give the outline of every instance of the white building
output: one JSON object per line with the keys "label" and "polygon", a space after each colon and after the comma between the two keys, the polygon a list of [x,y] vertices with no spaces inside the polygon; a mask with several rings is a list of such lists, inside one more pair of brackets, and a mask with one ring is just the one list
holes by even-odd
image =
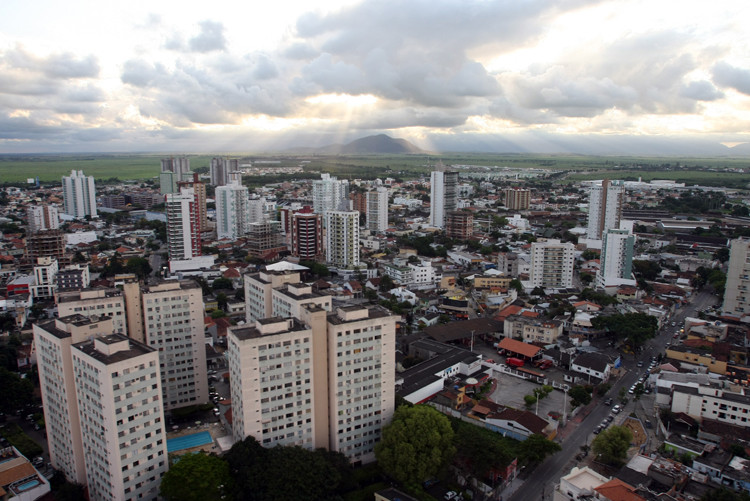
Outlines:
{"label": "white building", "polygon": [[554,288],[567,288],[572,287],[573,272],[575,255],[575,247],[571,242],[563,243],[559,240],[550,239],[535,242],[531,244],[531,257],[530,280],[531,287]]}
{"label": "white building", "polygon": [[38,231],[59,229],[59,213],[57,207],[52,205],[32,205],[27,207],[27,211],[26,218],[30,233],[34,233]]}
{"label": "white building", "polygon": [[736,426],[745,427],[750,427],[750,396],[737,392],[732,391],[728,388],[720,387],[715,384],[695,386],[690,386],[674,384],[672,390],[671,411],[675,413],[682,412],[700,421],[705,418]]}
{"label": "white building", "polygon": [[127,326],[125,308],[125,301],[121,290],[113,288],[96,288],[84,290],[58,293],[57,298],[58,316],[62,318],[78,314],[88,318],[102,316],[107,316],[111,318],[113,327],[112,333],[127,333]]}
{"label": "white building", "polygon": [[229,183],[231,179],[231,173],[239,171],[239,160],[237,159],[215,157],[211,159],[210,168],[210,183],[214,186],[223,186]]}
{"label": "white building", "polygon": [[722,309],[724,315],[729,315],[743,317],[750,315],[750,239],[739,238],[731,241],[730,254],[725,291],[724,301]]}
{"label": "white building", "polygon": [[82,171],[78,171],[72,170],[70,176],[62,176],[62,186],[64,202],[64,213],[78,219],[82,219],[87,216],[94,218],[97,217],[95,184],[93,176],[85,176]]}
{"label": "white building", "polygon": [[313,205],[313,209],[315,213],[323,215],[330,211],[345,211],[349,209],[349,202],[348,198],[349,188],[348,181],[344,180],[339,180],[335,177],[329,176],[331,174],[323,173],[320,180],[314,180],[312,185]]}
{"label": "white building", "polygon": [[58,270],[58,263],[57,259],[50,257],[40,257],[33,269],[34,273],[35,283],[30,288],[33,299],[44,298],[53,298],[55,291],[55,281]]}
{"label": "white building", "polygon": [[445,224],[445,215],[449,212],[455,211],[458,207],[458,195],[457,190],[459,175],[457,172],[432,171],[431,175],[430,218],[430,226],[438,228],[443,228]]}
{"label": "white building", "polygon": [[594,240],[600,240],[604,231],[608,229],[616,229],[620,227],[620,222],[622,215],[622,209],[624,194],[624,182],[618,180],[612,181],[605,179],[600,183],[592,184],[590,193],[587,238]]}
{"label": "white building", "polygon": [[74,376],[87,485],[90,499],[126,500],[157,499],[162,476],[168,468],[165,426],[161,397],[159,358],[156,351],[121,334],[111,334],[73,345],[72,354],[72,372]]}
{"label": "white building", "polygon": [[199,216],[195,201],[194,190],[190,188],[183,188],[180,193],[165,194],[165,205],[167,220],[167,237],[169,260],[191,259],[201,255],[201,242]]}
{"label": "white building", "polygon": [[339,268],[348,269],[352,269],[358,267],[360,263],[359,232],[360,234],[359,221],[359,211],[330,211],[325,214],[326,226],[326,261],[330,264]]}
{"label": "white building", "polygon": [[384,187],[379,187],[375,190],[367,191],[367,198],[366,202],[367,206],[366,222],[368,230],[372,232],[385,232],[388,228],[388,189]]}
{"label": "white building", "polygon": [[616,287],[623,285],[635,285],[636,282],[632,274],[632,264],[634,252],[635,236],[632,232],[632,221],[622,221],[620,229],[606,229],[602,235],[602,246],[600,260],[600,266],[596,278],[597,287],[601,288]]}
{"label": "white building", "polygon": [[217,238],[235,240],[248,232],[249,228],[249,212],[248,189],[236,181],[226,185],[218,186],[215,191],[216,217],[216,224]]}

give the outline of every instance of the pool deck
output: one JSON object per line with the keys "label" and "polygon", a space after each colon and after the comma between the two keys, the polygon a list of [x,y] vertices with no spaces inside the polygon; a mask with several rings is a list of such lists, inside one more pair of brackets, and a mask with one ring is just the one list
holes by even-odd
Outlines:
{"label": "pool deck", "polygon": [[202,423],[204,424],[189,426],[173,431],[167,430],[167,439],[170,439],[202,432],[207,430],[211,435],[212,441],[211,443],[172,452],[169,454],[180,455],[201,451],[211,453],[220,454],[221,450],[216,444],[216,439],[228,435],[220,423]]}

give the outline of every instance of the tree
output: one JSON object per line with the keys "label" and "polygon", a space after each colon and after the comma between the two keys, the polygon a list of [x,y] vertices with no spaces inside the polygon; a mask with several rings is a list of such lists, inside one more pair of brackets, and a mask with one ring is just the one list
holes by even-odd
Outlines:
{"label": "tree", "polygon": [[217,304],[218,308],[222,311],[226,312],[228,309],[228,296],[223,292],[219,292],[216,296]]}
{"label": "tree", "polygon": [[469,464],[473,475],[483,477],[489,472],[490,468],[506,468],[516,456],[514,451],[517,442],[484,428],[456,419],[451,422],[454,432],[454,442],[456,449],[456,459],[460,463]]}
{"label": "tree", "polygon": [[221,277],[214,280],[212,284],[212,288],[214,291],[221,290],[233,290],[234,288],[231,279]]}
{"label": "tree", "polygon": [[612,465],[619,465],[625,459],[633,437],[632,433],[628,428],[620,426],[613,426],[608,429],[600,433],[593,441],[593,450],[602,462]]}
{"label": "tree", "polygon": [[172,465],[162,478],[160,490],[160,494],[169,501],[199,501],[207,499],[223,499],[232,489],[232,480],[228,463],[215,455],[208,455],[201,452],[181,456],[179,461]]}
{"label": "tree", "polygon": [[133,257],[128,260],[125,269],[128,272],[135,274],[139,279],[143,280],[150,275],[153,270],[148,260],[144,258],[140,257]]}
{"label": "tree", "polygon": [[733,491],[723,487],[712,490],[706,493],[701,497],[701,501],[750,501],[750,496],[746,491],[741,492]]}
{"label": "tree", "polygon": [[430,406],[419,405],[411,407],[402,406],[396,409],[392,422],[383,428],[382,437],[375,450],[377,460],[385,472],[400,482],[418,484],[436,475],[453,457],[455,449],[452,444],[454,433],[448,418]]}
{"label": "tree", "polygon": [[573,407],[580,405],[587,405],[591,400],[591,396],[584,386],[576,385],[569,390],[569,395],[571,398]]}
{"label": "tree", "polygon": [[13,413],[14,411],[32,403],[33,399],[34,386],[32,382],[29,378],[22,378],[16,373],[10,371],[4,367],[0,367],[0,412],[7,414]]}
{"label": "tree", "polygon": [[540,434],[533,434],[519,444],[519,458],[523,463],[530,464],[537,464],[542,462],[547,455],[553,454],[561,450],[561,446],[557,443],[547,439],[546,437]]}
{"label": "tree", "polygon": [[392,279],[389,275],[382,275],[380,283],[379,288],[381,292],[385,292],[389,291],[394,288],[394,283]]}
{"label": "tree", "polygon": [[522,284],[520,280],[518,279],[514,279],[509,282],[509,288],[511,288],[515,289],[518,293],[522,293],[524,289]]}

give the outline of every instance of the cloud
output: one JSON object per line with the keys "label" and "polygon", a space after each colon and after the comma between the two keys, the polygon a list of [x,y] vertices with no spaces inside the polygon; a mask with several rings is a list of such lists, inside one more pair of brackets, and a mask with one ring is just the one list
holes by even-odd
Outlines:
{"label": "cloud", "polygon": [[712,69],[714,83],[715,82],[720,86],[732,88],[744,94],[750,95],[750,69],[738,68],[722,61],[715,64]]}
{"label": "cloud", "polygon": [[226,42],[224,35],[224,27],[221,23],[207,20],[199,23],[201,30],[200,34],[190,39],[188,43],[190,50],[203,53],[208,52],[225,50]]}
{"label": "cloud", "polygon": [[52,54],[46,57],[35,56],[20,46],[16,46],[15,48],[7,51],[0,56],[0,61],[16,69],[22,69],[38,73],[50,78],[72,79],[77,78],[93,78],[99,75],[100,69],[97,58],[91,55],[80,58],[71,53]]}

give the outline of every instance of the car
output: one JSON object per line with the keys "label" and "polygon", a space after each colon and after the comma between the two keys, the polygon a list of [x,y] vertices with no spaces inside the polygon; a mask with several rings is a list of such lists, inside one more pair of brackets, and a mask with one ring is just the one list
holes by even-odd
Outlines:
{"label": "car", "polygon": [[606,420],[610,423],[614,420],[614,415],[610,414],[611,415],[607,416]]}
{"label": "car", "polygon": [[33,466],[38,467],[44,465],[44,458],[40,456],[36,456],[38,457],[33,458],[31,462]]}
{"label": "car", "polygon": [[643,367],[643,363],[642,361],[638,361],[637,363],[637,367]]}
{"label": "car", "polygon": [[457,497],[457,493],[454,491],[447,491],[444,496],[444,500],[448,501],[451,500],[455,499]]}
{"label": "car", "polygon": [[485,358],[485,362],[492,364],[495,364],[496,363],[494,359],[490,358],[486,359]]}
{"label": "car", "polygon": [[628,394],[634,394],[634,387],[632,387],[628,390]]}
{"label": "car", "polygon": [[602,431],[602,429],[599,425],[594,431],[593,429],[593,433],[597,435]]}
{"label": "car", "polygon": [[612,398],[607,398],[606,400],[605,398],[604,404],[608,406],[612,405],[613,401]]}
{"label": "car", "polygon": [[674,321],[672,321],[671,324],[672,327],[676,326],[676,322]]}
{"label": "car", "polygon": [[605,418],[600,425],[601,428],[604,429],[608,427],[609,423],[609,421],[608,422]]}
{"label": "car", "polygon": [[618,404],[612,408],[612,412],[615,414],[618,414],[622,409],[620,405]]}
{"label": "car", "polygon": [[215,370],[211,370],[207,371],[207,374],[210,375],[216,375],[217,373],[217,371]]}

